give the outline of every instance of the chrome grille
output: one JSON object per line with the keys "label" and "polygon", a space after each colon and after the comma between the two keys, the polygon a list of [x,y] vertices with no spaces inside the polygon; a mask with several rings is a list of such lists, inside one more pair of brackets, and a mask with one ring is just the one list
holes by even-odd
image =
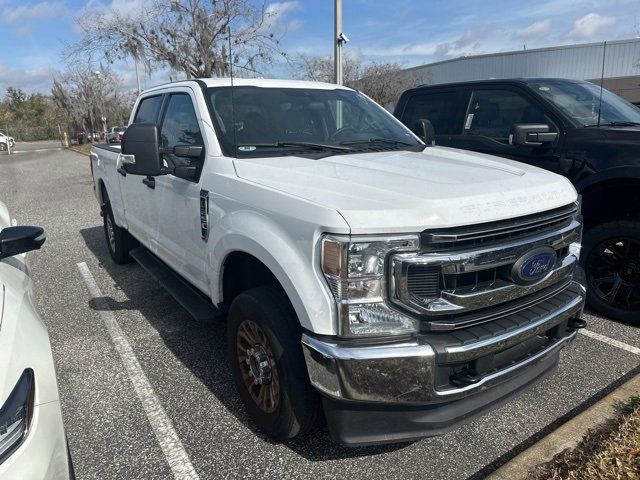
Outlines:
{"label": "chrome grille", "polygon": [[[569,244],[580,241],[582,227],[577,203],[567,207],[524,218],[521,226],[511,222],[508,230],[504,225],[489,230],[484,226],[478,227],[475,233],[468,230],[463,234],[457,229],[448,238],[455,246],[445,251],[424,246],[419,253],[397,253],[391,257],[390,299],[398,306],[424,317],[426,322],[439,320],[445,329],[457,323],[458,318],[461,324],[473,324],[474,320],[468,316],[481,311],[494,310],[501,305],[520,300],[546,289],[566,282],[570,279],[578,259],[569,253]],[[515,262],[528,252],[539,247],[552,247],[557,253],[557,263],[546,277],[535,283],[526,285],[515,283],[511,278],[511,269]],[[481,242],[470,249],[470,243],[485,238]],[[445,238],[442,232],[435,242]],[[495,241],[499,236],[502,241]]]}

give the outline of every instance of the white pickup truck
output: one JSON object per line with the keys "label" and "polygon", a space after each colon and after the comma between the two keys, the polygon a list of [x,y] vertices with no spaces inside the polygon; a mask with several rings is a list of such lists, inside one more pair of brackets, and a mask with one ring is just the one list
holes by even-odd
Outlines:
{"label": "white pickup truck", "polygon": [[426,144],[363,93],[331,84],[253,79],[205,79],[174,83],[147,90],[138,97],[120,148],[97,144],[90,155],[95,192],[102,210],[108,248],[115,262],[139,261],[196,319],[225,318],[231,367],[240,397],[257,426],[276,439],[289,439],[313,429],[323,408],[332,438],[349,446],[408,440],[442,433],[502,403],[555,367],[560,351],[586,323],[580,319],[586,294],[577,264],[582,229],[578,196],[568,180],[544,170],[500,158]]}

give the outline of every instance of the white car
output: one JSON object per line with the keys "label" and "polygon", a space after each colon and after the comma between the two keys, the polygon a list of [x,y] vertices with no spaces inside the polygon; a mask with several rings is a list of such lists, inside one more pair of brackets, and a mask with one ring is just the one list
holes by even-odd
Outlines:
{"label": "white car", "polygon": [[586,323],[580,319],[586,293],[577,273],[581,223],[577,193],[567,179],[535,167],[492,156],[431,145],[425,120],[423,141],[363,93],[331,84],[255,79],[200,79],[159,86],[140,94],[119,149],[97,144],[90,154],[95,193],[102,209],[107,245],[114,262],[137,261],[195,317],[203,320],[216,318],[215,308],[227,313],[227,337],[230,366],[240,397],[255,424],[274,438],[287,440],[312,429],[318,418],[326,418],[331,436],[348,446],[408,440],[446,432],[509,399],[556,367],[560,351]]}
{"label": "white car", "polygon": [[120,142],[125,131],[127,127],[123,126],[115,126],[117,127],[112,127],[108,133],[107,131],[106,137],[107,143],[113,143]]}
{"label": "white car", "polygon": [[0,203],[0,479],[74,479],[64,430],[53,359],[47,329],[32,304],[32,286],[25,260],[25,252],[40,248],[46,237],[41,227],[12,226],[6,205]]}
{"label": "white car", "polygon": [[4,151],[7,150],[7,142],[12,149],[15,145],[15,139],[2,133],[0,133],[0,151]]}

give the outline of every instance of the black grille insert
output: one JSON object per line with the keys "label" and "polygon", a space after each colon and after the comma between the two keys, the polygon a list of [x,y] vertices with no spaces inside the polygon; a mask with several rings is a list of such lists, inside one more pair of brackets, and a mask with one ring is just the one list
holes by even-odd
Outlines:
{"label": "black grille insert", "polygon": [[558,230],[569,224],[578,213],[579,207],[577,202],[569,205],[544,212],[508,220],[493,222],[466,227],[458,227],[441,230],[426,230],[421,233],[421,242],[423,247],[430,251],[440,251],[454,249],[461,249],[489,245],[544,233],[554,230]]}
{"label": "black grille insert", "polygon": [[441,288],[441,271],[439,266],[429,266],[416,264],[408,267],[407,285],[409,293],[421,299],[435,298],[439,297]]}

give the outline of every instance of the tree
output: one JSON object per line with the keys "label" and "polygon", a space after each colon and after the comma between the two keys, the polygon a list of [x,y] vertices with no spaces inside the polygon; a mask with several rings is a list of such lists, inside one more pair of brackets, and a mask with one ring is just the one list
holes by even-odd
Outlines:
{"label": "tree", "polygon": [[39,140],[57,137],[58,126],[63,120],[63,116],[50,97],[39,93],[27,94],[19,88],[9,86],[6,91],[4,99],[0,101],[0,129],[9,128],[12,136],[19,140]]}
{"label": "tree", "polygon": [[149,70],[162,66],[184,73],[188,78],[227,76],[229,69],[228,40],[230,26],[234,66],[246,71],[254,71],[262,65],[270,63],[278,52],[279,39],[275,33],[278,10],[255,4],[252,0],[159,0],[142,2],[139,11],[125,14],[112,10],[97,11],[77,18],[85,37],[72,49],[76,54],[103,53],[111,61],[132,55],[143,61]]}
{"label": "tree", "polygon": [[[416,85],[417,81],[413,74],[403,71],[401,65],[395,62],[365,62],[358,56],[354,54],[346,54],[343,59],[343,84],[347,86],[361,91],[383,106],[390,109],[395,103],[403,91]],[[334,63],[332,57],[324,57],[305,55],[299,55],[293,63],[295,68],[293,75],[298,78],[309,80],[334,83]]]}
{"label": "tree", "polygon": [[52,91],[52,97],[58,107],[65,112],[69,122],[77,127],[86,128],[94,132],[102,129],[101,117],[105,116],[110,125],[125,124],[133,103],[132,93],[122,92],[121,79],[108,68],[102,65],[97,67],[90,61],[82,63],[78,62],[67,65],[67,71],[60,74],[54,80]]}

